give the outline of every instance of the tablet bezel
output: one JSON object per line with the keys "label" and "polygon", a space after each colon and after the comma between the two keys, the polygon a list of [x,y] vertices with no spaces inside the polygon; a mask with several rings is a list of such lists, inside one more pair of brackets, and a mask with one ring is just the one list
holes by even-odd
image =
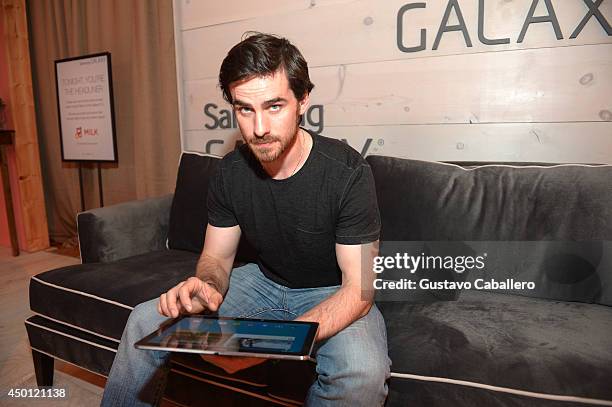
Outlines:
{"label": "tablet bezel", "polygon": [[[197,314],[185,314],[165,322],[155,331],[136,342],[133,346],[139,349],[189,353],[213,355],[226,356],[232,356],[255,357],[275,359],[310,360],[315,360],[310,356],[314,348],[315,340],[319,326],[317,322],[277,320],[250,318],[219,317]],[[168,347],[150,343],[151,339],[155,338],[171,328],[185,318],[236,321],[271,323],[289,323],[309,326],[302,349],[297,352],[288,352],[270,353],[270,351],[254,351],[246,352],[230,351],[208,350],[188,348]]]}

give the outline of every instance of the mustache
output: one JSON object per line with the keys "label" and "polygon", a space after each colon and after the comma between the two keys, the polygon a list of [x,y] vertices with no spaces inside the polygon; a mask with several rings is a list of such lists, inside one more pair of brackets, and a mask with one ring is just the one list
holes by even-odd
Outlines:
{"label": "mustache", "polygon": [[260,138],[255,138],[249,141],[249,144],[258,145],[262,144],[266,144],[275,141],[279,141],[278,138],[274,137],[265,137],[265,138],[258,139]]}

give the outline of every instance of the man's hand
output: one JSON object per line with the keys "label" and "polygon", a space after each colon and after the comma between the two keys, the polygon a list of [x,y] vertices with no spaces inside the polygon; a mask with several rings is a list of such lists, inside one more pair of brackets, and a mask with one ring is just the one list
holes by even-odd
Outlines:
{"label": "man's hand", "polygon": [[217,311],[223,300],[223,296],[212,285],[207,283],[196,277],[192,277],[178,284],[167,292],[161,295],[158,304],[158,312],[162,315],[169,317],[175,318],[182,314],[192,314],[199,313],[207,309],[211,311]]}
{"label": "man's hand", "polygon": [[158,312],[162,315],[175,318],[182,314],[192,314],[199,313],[207,309],[214,312],[218,310],[229,287],[229,277],[240,239],[241,231],[239,226],[227,227],[215,227],[209,224],[206,231],[203,250],[196,268],[196,275],[178,284],[167,292],[161,295],[158,304]]}

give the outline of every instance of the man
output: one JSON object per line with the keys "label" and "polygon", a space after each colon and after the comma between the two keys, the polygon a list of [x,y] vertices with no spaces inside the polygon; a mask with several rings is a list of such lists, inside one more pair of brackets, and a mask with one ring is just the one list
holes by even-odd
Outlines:
{"label": "man", "polygon": [[[345,143],[313,134],[299,127],[301,117],[307,110],[311,88],[307,64],[298,50],[285,39],[265,34],[254,34],[233,47],[222,63],[219,80],[224,97],[233,107],[245,144],[224,157],[215,176],[211,181],[208,196],[208,222],[204,246],[194,277],[180,283],[158,299],[138,305],[131,314],[108,380],[102,405],[147,405],[157,403],[163,391],[167,353],[133,349],[134,342],[153,331],[168,317],[208,310],[223,316],[312,321],[319,323],[316,357],[318,377],[309,390],[306,402],[307,406],[380,406],[386,398],[389,367],[384,320],[373,302],[371,260],[376,254],[380,223],[372,175],[367,162]],[[258,252],[258,262],[231,270],[242,233]]]}

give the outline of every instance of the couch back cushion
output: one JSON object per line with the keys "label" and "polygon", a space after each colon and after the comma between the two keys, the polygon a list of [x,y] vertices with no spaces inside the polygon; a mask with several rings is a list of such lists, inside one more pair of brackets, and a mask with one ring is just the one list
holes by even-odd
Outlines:
{"label": "couch back cushion", "polygon": [[554,299],[604,303],[612,306],[611,248],[612,234],[612,166],[559,165],[555,166],[530,166],[484,165],[466,168],[450,164],[369,155],[367,159],[373,169],[382,221],[381,241],[444,241],[465,242],[453,247],[454,255],[464,247],[474,247],[470,242],[479,241],[494,252],[495,256],[488,255],[485,271],[470,274],[468,278],[518,278],[522,281],[535,281],[537,286],[533,291],[517,290],[513,293]]}
{"label": "couch back cushion", "polygon": [[[209,181],[214,174],[220,161],[219,157],[189,153],[183,153],[180,161],[175,191],[170,214],[168,234],[168,248],[173,249],[184,250],[198,253],[202,251],[208,219],[207,212],[207,196]],[[251,262],[256,260],[256,254],[246,240],[242,238],[236,258],[236,262]]]}
{"label": "couch back cushion", "polygon": [[168,248],[173,249],[184,250],[198,253],[202,250],[207,222],[207,194],[210,177],[214,174],[220,159],[213,156],[204,156],[192,153],[183,153],[180,160],[174,196],[171,208],[168,235]]}

